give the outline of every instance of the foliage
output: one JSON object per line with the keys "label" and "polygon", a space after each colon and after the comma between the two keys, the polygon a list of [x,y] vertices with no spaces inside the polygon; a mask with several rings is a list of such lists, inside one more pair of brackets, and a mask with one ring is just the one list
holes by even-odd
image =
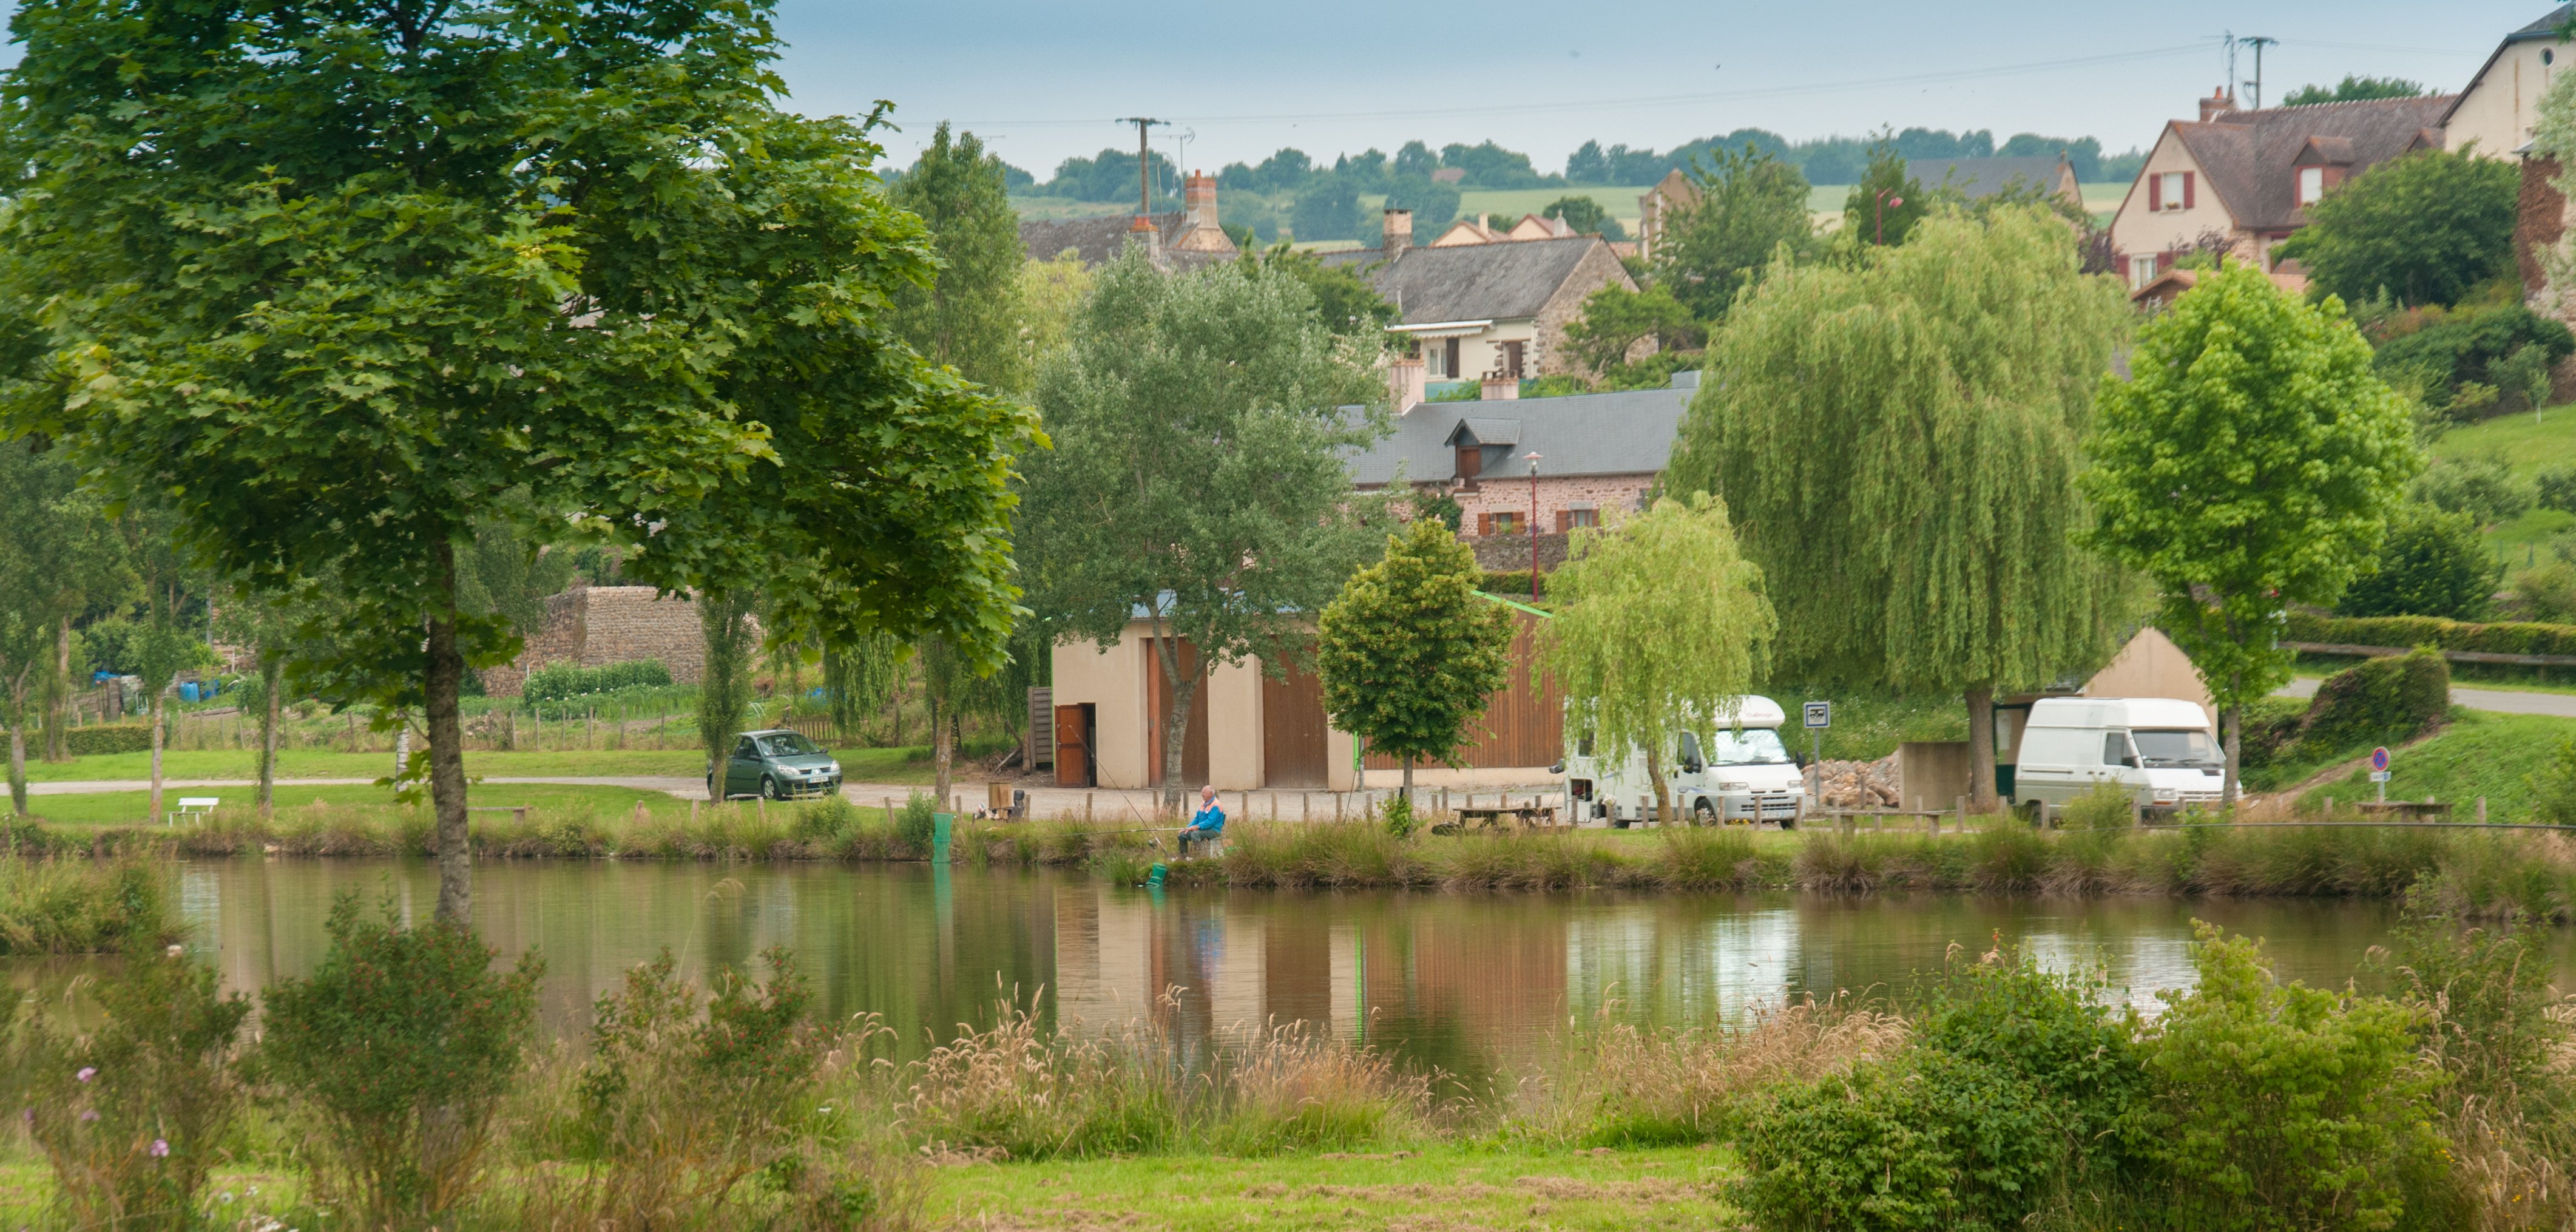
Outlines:
{"label": "foliage", "polygon": [[2293,641],[2393,647],[2430,646],[2440,649],[2512,654],[2576,655],[2576,625],[2529,622],[2468,623],[2429,617],[2339,618],[2294,609],[2289,615],[2283,637]]}
{"label": "foliage", "polygon": [[2416,499],[2445,512],[2468,515],[2475,526],[2482,527],[2517,518],[2531,508],[2535,498],[2534,486],[2515,475],[2509,462],[2494,456],[2465,456],[2440,459],[2431,463],[2412,485],[2411,493]]}
{"label": "foliage", "polygon": [[1078,256],[1069,253],[1046,259],[1031,258],[1021,266],[1016,295],[1020,305],[1018,348],[1024,370],[1033,374],[1043,361],[1069,343],[1073,321],[1091,290],[1092,274]]}
{"label": "foliage", "polygon": [[2172,1002],[2145,1050],[2144,1064],[2154,1083],[2153,1109],[2140,1126],[2147,1148],[2171,1182],[2170,1198],[2195,1226],[2214,1229],[2390,1226],[2404,1210],[2406,1181],[2428,1172],[2441,1142],[2414,1110],[2440,1081],[2415,1058],[2414,1038],[2419,1012],[2385,1000],[2277,983],[2256,944],[2196,921],[2196,987]]}
{"label": "foliage", "polygon": [[362,918],[355,895],[342,895],[327,922],[332,944],[310,977],[282,979],[265,991],[259,1063],[321,1126],[325,1183],[376,1225],[428,1223],[465,1200],[477,1186],[496,1104],[520,1071],[534,1025],[535,987],[542,965],[533,953],[523,955],[514,972],[493,971],[494,952],[458,923],[442,920],[406,929],[390,901],[380,921]]}
{"label": "foliage", "polygon": [[25,1024],[10,1060],[26,1087],[25,1128],[53,1171],[59,1213],[69,1226],[180,1230],[199,1226],[197,1202],[247,1094],[233,1069],[236,1036],[251,1007],[243,995],[220,996],[218,968],[186,959],[177,945],[156,952],[145,943],[130,948],[124,962],[93,986],[99,1021],[68,1036],[41,1015]]}
{"label": "foliage", "polygon": [[2510,587],[2510,604],[2513,619],[2564,624],[2576,618],[2576,566],[2561,558],[2512,573]]}
{"label": "foliage", "polygon": [[2316,755],[2330,755],[2371,743],[2397,744],[2412,739],[2445,719],[2449,711],[2450,674],[2447,661],[2435,650],[2420,648],[2405,655],[2372,658],[2325,679],[2310,703],[2303,724],[2302,744]]}
{"label": "foliage", "polygon": [[[2158,625],[2188,654],[2220,709],[2233,712],[2287,680],[2293,653],[2278,646],[2287,605],[2332,603],[2377,548],[2405,484],[2420,467],[2406,407],[2368,368],[2369,350],[2333,299],[2317,307],[2292,300],[2252,267],[2231,266],[2186,292],[2145,327],[2126,379],[2103,377],[2100,422],[2090,444],[2094,465],[2081,481],[2096,510],[2091,541],[2150,579],[2162,596]],[[2238,743],[2231,728],[2227,798],[2233,800]]]}
{"label": "foliage", "polygon": [[[1181,738],[1200,683],[1211,668],[1256,655],[1269,662],[1294,663],[1307,635],[1299,613],[1319,611],[1368,549],[1343,458],[1385,431],[1384,392],[1363,345],[1325,329],[1302,282],[1271,266],[1238,262],[1167,276],[1136,252],[1102,269],[1071,346],[1043,369],[1037,397],[1056,448],[1030,461],[1021,529],[1032,604],[1063,637],[1111,643],[1141,610],[1174,693],[1172,727],[1165,745],[1167,807],[1179,807]],[[1196,662],[1182,664],[1174,639],[1186,639]]]}
{"label": "foliage", "polygon": [[1017,342],[1020,330],[1017,296],[1026,255],[1019,237],[1017,214],[1009,203],[1002,162],[971,132],[952,136],[950,124],[942,120],[912,166],[889,191],[891,201],[921,218],[940,269],[927,287],[906,282],[895,289],[893,323],[906,342],[929,361],[954,368],[967,379],[997,390],[1024,391],[1031,371]]}
{"label": "foliage", "polygon": [[1581,316],[1566,326],[1565,333],[1570,353],[1585,367],[1598,372],[1625,363],[1628,351],[1640,341],[1653,339],[1657,351],[1695,349],[1705,344],[1706,330],[1661,282],[1636,292],[1614,283],[1603,287],[1585,299]]}
{"label": "foliage", "polygon": [[1320,178],[1297,195],[1289,223],[1295,239],[1300,242],[1339,240],[1359,238],[1362,219],[1356,192],[1349,183],[1338,177]]}
{"label": "foliage", "polygon": [[164,868],[138,859],[99,860],[37,859],[44,831],[22,823],[0,831],[0,957],[112,952],[145,953],[182,935],[164,887]]}
{"label": "foliage", "polygon": [[2561,465],[2541,468],[2533,477],[2535,504],[2541,508],[2576,513],[2576,466]]}
{"label": "foliage", "polygon": [[1595,234],[1614,242],[1624,241],[1628,238],[1617,220],[1592,197],[1584,195],[1568,195],[1548,204],[1541,211],[1542,217],[1562,220],[1578,234]]}
{"label": "foliage", "polygon": [[2565,826],[2576,826],[2576,736],[2560,740],[2552,759],[2543,769],[2529,776],[2528,788],[2533,799],[2533,820],[2544,823]]}
{"label": "foliage", "polygon": [[2332,88],[2314,84],[2304,85],[2292,91],[2281,100],[2279,106],[2300,106],[2331,102],[2418,97],[2428,92],[2419,82],[2391,77],[2385,78],[2348,74]]}
{"label": "foliage", "polygon": [[1366,280],[1347,265],[1325,265],[1314,253],[1302,252],[1281,244],[1262,254],[1247,253],[1245,260],[1258,262],[1303,284],[1312,299],[1314,316],[1333,334],[1362,340],[1372,348],[1383,343],[1385,327],[1397,322],[1397,310]]}
{"label": "foliage", "polygon": [[[2131,315],[2114,282],[2076,273],[2069,229],[2038,210],[2017,210],[1984,224],[1949,215],[1922,222],[1904,245],[1872,250],[1849,267],[1824,265],[1760,287],[1711,340],[1706,368],[1727,378],[1704,382],[1683,425],[1665,481],[1668,491],[1718,491],[1744,523],[1781,615],[1780,663],[1791,679],[1881,683],[1908,692],[2036,685],[2106,659],[2125,600],[2118,577],[2075,543],[2087,512],[2074,487],[2098,377]],[[1992,730],[1972,713],[1970,740]]]}
{"label": "foliage", "polygon": [[1399,841],[1411,838],[1419,830],[1420,820],[1411,803],[1411,793],[1409,783],[1406,790],[1387,799],[1381,809],[1382,822],[1387,836]]}
{"label": "foliage", "polygon": [[2359,301],[2385,290],[2405,304],[2455,304],[2476,285],[2513,266],[2512,238],[2518,209],[2520,170],[2499,151],[2421,150],[2371,166],[2305,207],[2310,221],[2275,250],[2284,258],[2307,262],[2313,295]]}
{"label": "foliage", "polygon": [[1785,246],[1793,257],[1812,247],[1813,226],[1807,208],[1809,185],[1797,170],[1749,143],[1740,150],[1713,149],[1705,166],[1694,159],[1688,173],[1699,200],[1670,214],[1652,253],[1655,278],[1698,319],[1713,320],[1723,315],[1747,288],[1769,275],[1779,250]]}
{"label": "foliage", "polygon": [[89,724],[66,732],[66,746],[70,755],[77,757],[143,752],[151,748],[151,726],[139,723]]}
{"label": "foliage", "polygon": [[935,839],[936,816],[941,803],[929,795],[916,791],[909,794],[896,822],[897,835],[908,850],[922,856],[929,856]]}
{"label": "foliage", "polygon": [[631,688],[669,687],[673,682],[667,666],[657,660],[647,659],[607,664],[596,667],[583,667],[577,664],[546,664],[529,673],[523,685],[523,698],[532,703],[541,703]]}
{"label": "foliage", "polygon": [[1883,138],[1871,146],[1866,170],[1847,196],[1843,219],[1843,233],[1862,243],[1887,245],[1902,244],[1914,226],[1929,214],[1932,201],[1921,182],[1908,174],[1906,160],[1896,152],[1892,141]]}
{"label": "foliage", "polygon": [[2544,368],[2576,352],[2576,335],[2560,322],[2516,302],[2500,305],[2466,305],[2447,310],[2437,305],[2396,313],[2372,325],[2368,333],[2378,347],[2373,367],[2389,381],[2423,388],[2429,409],[2456,423],[2475,419],[2495,405],[2499,384],[2512,379],[2522,382],[2513,387],[2518,397],[2529,398],[2528,374],[2517,375],[2515,356],[2528,356],[2530,347],[2542,348],[2539,356],[2517,361],[2528,367],[2533,359],[2545,359]]}
{"label": "foliage", "polygon": [[9,777],[14,812],[23,817],[27,811],[24,769],[25,744],[42,708],[57,712],[52,725],[58,733],[64,727],[59,711],[71,688],[62,675],[58,638],[70,622],[93,610],[122,607],[135,584],[125,544],[98,498],[81,490],[77,468],[63,451],[37,450],[38,441],[0,441],[0,521],[10,532],[0,536],[0,728],[6,728],[11,742]]}
{"label": "foliage", "polygon": [[695,600],[705,649],[697,705],[697,728],[711,774],[710,799],[721,800],[725,789],[724,769],[751,703],[752,656],[758,635],[754,615],[760,602],[752,591],[697,595]]}
{"label": "foliage", "polygon": [[2123,786],[2107,782],[2077,796],[2065,805],[2059,817],[2064,829],[2097,831],[2123,829],[2132,826],[2136,819],[2135,792]]}
{"label": "foliage", "polygon": [[2479,531],[2479,520],[2465,513],[2447,513],[2424,503],[2410,502],[2398,510],[2371,570],[2352,581],[2335,608],[2343,616],[2429,616],[2471,621],[2486,616],[2505,567],[2491,555]]}
{"label": "foliage", "polygon": [[1659,818],[1672,817],[1662,760],[1686,730],[1730,723],[1737,698],[1762,676],[1778,626],[1765,592],[1765,572],[1741,553],[1724,502],[1703,492],[1657,501],[1650,510],[1597,531],[1576,531],[1570,557],[1550,578],[1556,616],[1539,627],[1540,655],[1568,701],[1565,739],[1570,746],[1588,743],[1613,760],[1642,749],[1657,787]]}
{"label": "foliage", "polygon": [[1389,535],[1381,560],[1355,572],[1320,615],[1315,661],[1325,709],[1339,729],[1365,739],[1368,748],[1400,759],[1409,797],[1413,762],[1424,757],[1455,766],[1470,723],[1485,710],[1487,696],[1507,686],[1512,666],[1509,651],[1517,627],[1510,610],[1475,593],[1482,578],[1473,551],[1436,518],[1416,518],[1403,536]]}
{"label": "foliage", "polygon": [[1428,231],[1445,227],[1458,217],[1463,192],[1455,185],[1430,179],[1427,173],[1399,174],[1389,180],[1384,208],[1410,210],[1413,216],[1412,221],[1417,230]]}

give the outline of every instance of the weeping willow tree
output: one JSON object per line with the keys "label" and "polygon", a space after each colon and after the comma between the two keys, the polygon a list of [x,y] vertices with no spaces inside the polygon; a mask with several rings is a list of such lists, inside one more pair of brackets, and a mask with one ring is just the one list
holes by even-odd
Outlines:
{"label": "weeping willow tree", "polygon": [[[1923,221],[1900,246],[1862,251],[1850,264],[1777,270],[1740,303],[1707,350],[1708,376],[1685,421],[1666,480],[1667,491],[1719,493],[1736,516],[1780,618],[1775,654],[1782,676],[1964,694],[1973,767],[1994,764],[1992,701],[1996,689],[2038,686],[2103,660],[2126,607],[2120,575],[2076,544],[2090,520],[2075,487],[2096,386],[2129,317],[2117,282],[2079,273],[2075,237],[2063,222],[2035,210],[2010,209],[1982,223],[1953,214]],[[1973,800],[1993,807],[1992,775],[1972,774]]]}

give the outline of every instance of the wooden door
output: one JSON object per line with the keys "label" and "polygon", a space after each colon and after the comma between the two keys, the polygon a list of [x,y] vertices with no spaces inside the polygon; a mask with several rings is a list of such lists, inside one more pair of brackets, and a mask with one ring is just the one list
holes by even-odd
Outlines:
{"label": "wooden door", "polygon": [[[1162,656],[1150,642],[1144,648],[1152,710],[1149,716],[1147,753],[1148,785],[1161,786],[1164,782],[1166,718],[1177,706],[1172,683],[1164,674]],[[1195,788],[1207,783],[1209,762],[1208,683],[1202,679],[1194,691],[1184,741],[1182,786]],[[1177,640],[1175,656],[1183,672],[1194,672],[1197,662],[1195,647],[1185,640]]]}
{"label": "wooden door", "polygon": [[1284,682],[1265,673],[1261,676],[1265,785],[1276,788],[1323,788],[1328,786],[1327,726],[1318,676],[1291,668]]}
{"label": "wooden door", "polygon": [[1087,788],[1093,786],[1090,775],[1092,734],[1086,704],[1054,705],[1053,731],[1055,782],[1058,786]]}

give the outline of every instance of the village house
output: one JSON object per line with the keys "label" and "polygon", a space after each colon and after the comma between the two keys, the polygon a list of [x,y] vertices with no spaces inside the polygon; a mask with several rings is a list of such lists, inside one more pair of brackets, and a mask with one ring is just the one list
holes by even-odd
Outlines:
{"label": "village house", "polygon": [[1144,244],[1152,261],[1164,268],[1188,268],[1238,257],[1241,251],[1220,226],[1216,177],[1195,171],[1184,179],[1183,209],[1177,211],[1071,219],[1022,221],[1018,227],[1025,254],[1033,260],[1054,260],[1070,252],[1086,265],[1096,266],[1117,259],[1131,242]]}
{"label": "village house", "polygon": [[2307,207],[2349,177],[2388,159],[2418,150],[2445,148],[2442,123],[2458,96],[2380,99],[2243,110],[2222,90],[2200,101],[2198,121],[2169,121],[2111,223],[2114,258],[2134,289],[2143,289],[2190,254],[2230,255],[2269,269],[2272,247],[2307,223]]}
{"label": "village house", "polygon": [[[1512,381],[1579,370],[1565,343],[1565,327],[1580,317],[1585,299],[1606,286],[1637,289],[1612,246],[1597,235],[1576,235],[1560,220],[1527,216],[1509,230],[1495,230],[1480,219],[1451,226],[1432,246],[1413,246],[1410,210],[1385,210],[1380,248],[1322,254],[1327,262],[1355,268],[1400,315],[1389,331],[1399,336],[1403,356],[1419,361],[1419,379],[1437,387],[1487,379]],[[1644,339],[1630,350],[1631,360],[1652,353],[1654,342]],[[1409,404],[1405,391],[1398,391],[1397,410]],[[1418,384],[1409,394],[1416,400],[1424,393]]]}
{"label": "village house", "polygon": [[2549,14],[2507,34],[2467,86],[2453,100],[2440,119],[2445,148],[2456,151],[2473,147],[2481,156],[2500,159],[2518,155],[2533,139],[2539,101],[2568,49],[2560,43],[2558,31],[2576,5],[2562,5]]}

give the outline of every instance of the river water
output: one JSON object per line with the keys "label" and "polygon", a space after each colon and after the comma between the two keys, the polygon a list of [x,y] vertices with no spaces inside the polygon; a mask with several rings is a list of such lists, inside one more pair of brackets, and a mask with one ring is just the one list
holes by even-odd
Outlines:
{"label": "river water", "polygon": [[[540,1010],[548,1029],[577,1037],[626,969],[668,947],[688,974],[751,961],[772,944],[794,950],[828,1016],[880,1015],[916,1054],[963,1023],[989,1023],[997,997],[1037,998],[1040,1011],[1085,1031],[1126,1024],[1172,988],[1178,994],[1155,1014],[1184,1041],[1203,1041],[1230,1027],[1300,1019],[1460,1075],[1489,1073],[1534,1059],[1571,1017],[1611,1016],[1654,1025],[1736,1019],[1762,1003],[1843,992],[1900,999],[1956,945],[1982,952],[1999,939],[2026,947],[2051,965],[2098,964],[2144,1008],[2193,979],[2187,947],[2195,917],[2265,939],[2280,976],[2340,987],[2394,920],[2389,904],[2298,901],[1719,894],[1157,891],[1111,885],[1084,873],[887,866],[625,862],[486,862],[476,868],[476,927],[506,954],[533,946],[547,963]],[[327,942],[325,921],[335,895],[351,892],[424,920],[435,900],[434,869],[422,862],[235,860],[183,864],[177,892],[197,955],[220,966],[227,987],[246,990],[313,969]],[[2576,955],[2564,930],[2557,945],[2562,971]],[[19,983],[47,981],[47,972],[19,970]]]}

